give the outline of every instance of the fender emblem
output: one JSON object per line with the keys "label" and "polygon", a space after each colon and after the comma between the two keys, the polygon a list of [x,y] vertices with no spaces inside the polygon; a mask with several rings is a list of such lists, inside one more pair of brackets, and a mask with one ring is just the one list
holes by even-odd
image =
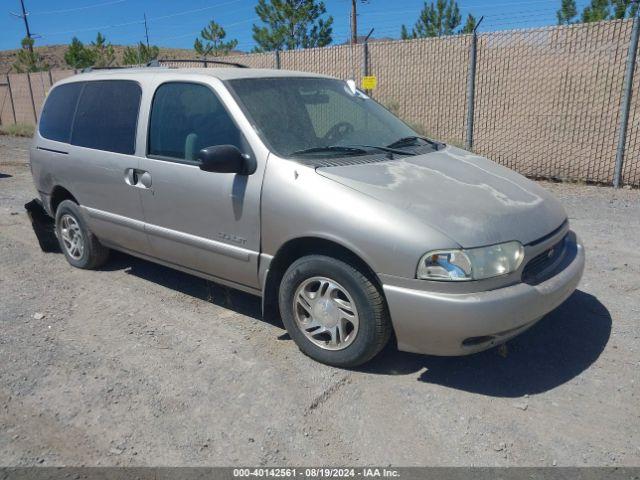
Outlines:
{"label": "fender emblem", "polygon": [[229,242],[234,243],[240,245],[245,245],[246,243],[246,239],[235,235],[223,232],[218,232],[218,237],[222,240],[228,243]]}

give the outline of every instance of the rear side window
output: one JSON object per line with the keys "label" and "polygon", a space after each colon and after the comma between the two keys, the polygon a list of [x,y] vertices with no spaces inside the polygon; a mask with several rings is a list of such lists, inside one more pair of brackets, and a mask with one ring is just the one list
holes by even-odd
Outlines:
{"label": "rear side window", "polygon": [[141,96],[141,88],[136,82],[124,80],[107,80],[86,82],[79,101],[75,117],[71,139],[71,143],[78,146],[124,154],[133,154],[135,150],[136,129]]}
{"label": "rear side window", "polygon": [[41,114],[39,125],[39,131],[42,137],[52,140],[69,143],[71,135],[71,128],[78,99],[82,89],[83,83],[78,82],[60,85],[53,89],[49,94]]}
{"label": "rear side window", "polygon": [[148,155],[173,158],[195,163],[199,149],[219,145],[233,145],[246,152],[243,137],[221,102],[211,89],[199,84],[177,82],[162,84],[156,91],[152,106],[149,131]]}

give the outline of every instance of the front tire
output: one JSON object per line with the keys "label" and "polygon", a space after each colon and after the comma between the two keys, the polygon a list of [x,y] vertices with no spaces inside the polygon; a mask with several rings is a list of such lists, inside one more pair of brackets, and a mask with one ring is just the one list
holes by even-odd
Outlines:
{"label": "front tire", "polygon": [[55,221],[56,233],[60,246],[67,260],[72,266],[83,269],[95,269],[100,267],[107,261],[109,254],[109,249],[103,246],[87,227],[80,212],[78,205],[74,202],[70,200],[65,200],[61,202],[56,211],[56,217]]}
{"label": "front tire", "polygon": [[311,255],[296,260],[285,272],[280,286],[279,305],[285,327],[302,352],[319,362],[338,367],[349,368],[363,364],[379,353],[389,340],[391,333],[391,327],[384,298],[378,287],[362,272],[341,260],[321,255]]}

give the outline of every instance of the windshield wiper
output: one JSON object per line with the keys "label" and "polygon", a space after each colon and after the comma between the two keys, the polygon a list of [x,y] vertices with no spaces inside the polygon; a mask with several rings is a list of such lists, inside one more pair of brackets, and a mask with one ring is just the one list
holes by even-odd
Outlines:
{"label": "windshield wiper", "polygon": [[368,152],[362,148],[357,147],[353,146],[342,146],[332,145],[334,146],[314,147],[300,150],[292,152],[290,155],[300,155],[318,153],[334,152],[339,153],[343,153],[349,155],[358,155],[367,154]]}
{"label": "windshield wiper", "polygon": [[371,152],[365,149],[371,149],[380,150],[389,153],[408,156],[415,156],[416,154],[412,152],[408,152],[403,150],[399,150],[383,146],[369,145],[349,145],[345,146],[337,145],[331,145],[333,146],[314,147],[293,152],[289,155],[303,155],[308,154],[334,152],[349,155],[363,155]]}
{"label": "windshield wiper", "polygon": [[415,156],[415,153],[396,149],[389,146],[366,145],[362,145],[358,144],[359,145],[352,145],[348,147],[357,148],[364,148],[375,149],[394,154],[411,156]]}
{"label": "windshield wiper", "polygon": [[388,145],[387,144],[387,148],[397,148],[416,145],[417,141],[421,140],[432,145],[437,150],[445,144],[423,137],[417,136],[407,136],[409,137],[404,137]]}

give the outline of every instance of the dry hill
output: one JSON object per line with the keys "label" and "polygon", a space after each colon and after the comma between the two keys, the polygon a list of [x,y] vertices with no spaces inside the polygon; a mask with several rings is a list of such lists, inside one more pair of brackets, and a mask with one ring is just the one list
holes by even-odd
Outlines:
{"label": "dry hill", "polygon": [[[64,60],[64,55],[68,45],[54,45],[50,46],[35,47],[35,49],[52,69],[69,69]],[[196,57],[195,51],[188,49],[160,48],[160,58],[190,59]],[[11,72],[12,65],[15,60],[18,49],[14,50],[8,50],[0,51],[0,73],[5,74]],[[118,45],[114,45],[117,62],[121,62],[125,46]],[[232,52],[235,54],[242,52]]]}

